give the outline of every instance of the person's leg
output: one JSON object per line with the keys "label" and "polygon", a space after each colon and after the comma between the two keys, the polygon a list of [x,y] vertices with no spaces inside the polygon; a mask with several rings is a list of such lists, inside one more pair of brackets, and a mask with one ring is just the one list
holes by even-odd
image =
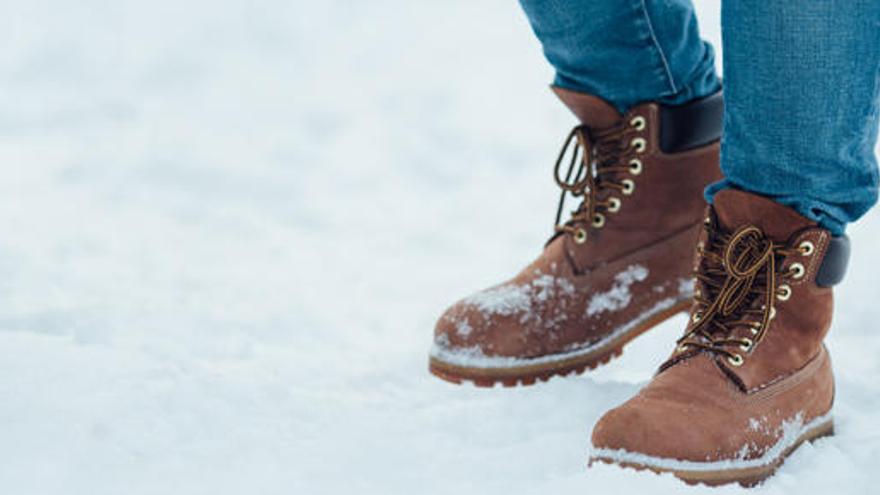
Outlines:
{"label": "person's leg", "polygon": [[726,107],[721,162],[726,179],[707,190],[708,200],[719,190],[732,187],[768,196],[790,207],[839,235],[847,224],[862,216],[877,200],[878,172],[874,149],[877,135],[880,88],[880,0],[825,1],[794,1],[738,0],[724,2],[722,8]]}
{"label": "person's leg", "polygon": [[623,111],[637,103],[652,101],[668,104],[679,104],[714,93],[721,87],[715,73],[713,48],[701,39],[693,7],[689,0],[592,0],[520,0],[534,31],[541,42],[545,55],[556,71],[554,84],[559,87],[601,97]]}

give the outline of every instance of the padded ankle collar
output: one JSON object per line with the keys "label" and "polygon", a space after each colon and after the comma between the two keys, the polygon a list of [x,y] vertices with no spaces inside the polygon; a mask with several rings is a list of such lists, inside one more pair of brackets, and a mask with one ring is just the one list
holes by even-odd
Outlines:
{"label": "padded ankle collar", "polygon": [[821,287],[830,287],[840,283],[843,279],[846,272],[851,250],[849,238],[845,235],[837,237],[832,237],[829,243],[824,257],[815,278],[816,284]]}
{"label": "padded ankle collar", "polygon": [[723,112],[723,97],[721,90],[714,94],[679,106],[660,105],[660,147],[663,153],[675,153],[703,146],[711,143],[720,139],[722,130]]}

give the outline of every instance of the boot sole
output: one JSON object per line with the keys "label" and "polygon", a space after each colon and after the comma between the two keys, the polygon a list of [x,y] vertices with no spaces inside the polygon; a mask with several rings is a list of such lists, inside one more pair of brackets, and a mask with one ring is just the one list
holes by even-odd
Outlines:
{"label": "boot sole", "polygon": [[506,387],[534,385],[538,381],[547,381],[554,376],[565,376],[582,373],[607,363],[622,354],[624,346],[632,340],[675,315],[690,310],[691,299],[685,299],[668,308],[659,311],[641,321],[631,329],[610,339],[596,343],[571,358],[561,353],[558,360],[553,359],[554,355],[542,356],[540,363],[527,364],[528,359],[522,359],[526,364],[503,367],[471,367],[452,364],[431,355],[429,362],[429,371],[435,376],[451,383],[460,384],[468,381],[479,387],[492,387],[499,383]]}
{"label": "boot sole", "polygon": [[782,449],[781,453],[777,456],[760,465],[736,468],[712,469],[713,465],[724,463],[704,463],[694,462],[686,463],[693,467],[679,469],[662,466],[656,464],[682,464],[683,462],[671,459],[655,458],[656,465],[649,462],[633,462],[607,457],[602,455],[592,456],[589,461],[589,465],[599,462],[637,470],[648,470],[659,474],[670,473],[681,480],[688,484],[702,484],[713,486],[738,483],[744,487],[752,487],[772,476],[790,454],[791,455],[801,444],[834,435],[833,419],[827,416],[806,426],[794,442]]}

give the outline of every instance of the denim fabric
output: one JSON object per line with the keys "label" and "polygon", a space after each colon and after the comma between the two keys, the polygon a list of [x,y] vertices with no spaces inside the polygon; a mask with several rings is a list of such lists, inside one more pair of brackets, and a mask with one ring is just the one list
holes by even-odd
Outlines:
{"label": "denim fabric", "polygon": [[661,2],[641,0],[520,0],[534,31],[542,43],[545,55],[556,70],[555,84],[561,87],[600,96],[622,111],[637,103],[654,100],[670,104],[681,103],[716,92],[720,87],[714,68],[714,53],[711,46],[700,39],[694,9],[688,0],[666,0]]}
{"label": "denim fabric", "polygon": [[722,19],[726,108],[722,146],[722,168],[726,179],[706,190],[709,198],[719,189],[735,187],[765,195],[793,208],[837,234],[843,233],[846,224],[859,218],[877,201],[878,171],[874,150],[878,129],[878,98],[880,94],[880,0],[815,1],[811,0],[770,1],[766,0],[737,0],[722,2]]}
{"label": "denim fabric", "polygon": [[[725,114],[721,161],[725,179],[706,190],[707,201],[719,190],[732,187],[768,196],[816,221],[837,235],[878,201],[878,170],[873,148],[877,138],[880,91],[880,0],[727,0],[722,3],[722,28],[724,48]],[[692,5],[686,0],[520,0],[551,64],[556,68],[556,85],[601,96],[623,110],[636,102],[651,100],[674,104],[712,93],[719,87],[713,68],[713,48],[700,39]]]}

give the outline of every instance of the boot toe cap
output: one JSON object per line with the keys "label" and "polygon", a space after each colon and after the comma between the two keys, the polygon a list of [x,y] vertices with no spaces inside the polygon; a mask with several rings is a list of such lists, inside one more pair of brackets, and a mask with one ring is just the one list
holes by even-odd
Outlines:
{"label": "boot toe cap", "polygon": [[591,441],[594,450],[602,456],[621,451],[661,459],[672,459],[698,462],[705,461],[712,457],[721,442],[714,433],[718,429],[702,423],[706,416],[699,411],[699,406],[691,405],[684,409],[683,405],[654,400],[646,400],[638,396],[623,405],[608,412],[598,421],[593,430]]}
{"label": "boot toe cap", "polygon": [[592,432],[591,442],[594,449],[609,450],[624,450],[628,452],[637,452],[644,453],[645,447],[657,435],[653,431],[654,422],[639,409],[628,407],[624,405],[606,412],[595,425]]}
{"label": "boot toe cap", "polygon": [[565,277],[546,274],[538,270],[528,270],[516,278],[471,295],[459,301],[445,311],[435,326],[435,348],[448,353],[455,352],[486,357],[514,358],[527,359],[561,351],[568,345],[576,343],[583,332],[578,323],[582,307],[577,300],[577,295],[574,285]]}
{"label": "boot toe cap", "polygon": [[477,316],[467,305],[460,301],[447,309],[438,320],[435,326],[434,332],[435,344],[450,348],[460,348],[473,346],[476,340],[475,330],[475,326],[479,327]]}
{"label": "boot toe cap", "polygon": [[435,325],[434,338],[435,346],[448,351],[459,351],[489,356],[521,356],[528,346],[526,337],[527,333],[516,319],[494,315],[488,316],[477,307],[464,300],[458,302],[445,311]]}
{"label": "boot toe cap", "polygon": [[446,354],[455,353],[488,357],[528,357],[538,351],[538,344],[529,328],[528,322],[518,312],[502,313],[488,311],[466,298],[448,308],[438,320],[434,328],[434,344],[435,350]]}

